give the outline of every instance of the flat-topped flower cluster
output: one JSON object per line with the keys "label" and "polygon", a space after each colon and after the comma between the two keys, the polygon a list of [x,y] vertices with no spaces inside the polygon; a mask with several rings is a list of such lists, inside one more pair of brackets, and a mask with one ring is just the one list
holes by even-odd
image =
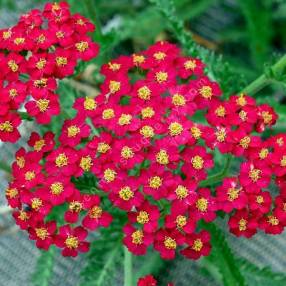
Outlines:
{"label": "flat-topped flower cluster", "polygon": [[[271,234],[281,233],[286,225],[286,134],[279,134],[266,139],[259,134],[276,123],[277,115],[269,105],[257,105],[254,99],[244,94],[234,95],[224,101],[219,85],[205,74],[205,65],[197,58],[185,57],[177,46],[166,42],[158,42],[145,51],[129,56],[121,56],[102,66],[101,71],[105,79],[96,98],[77,98],[73,107],[77,112],[75,117],[64,122],[60,135],[49,132],[42,136],[33,132],[29,141],[30,150],[20,149],[16,154],[16,160],[12,167],[13,179],[6,192],[9,205],[16,209],[13,215],[18,225],[29,232],[31,239],[35,240],[38,247],[48,249],[52,243],[63,249],[63,256],[76,256],[78,252],[88,251],[87,235],[99,227],[108,227],[113,219],[101,203],[100,194],[104,194],[115,207],[126,212],[127,222],[123,229],[123,242],[131,252],[143,256],[151,245],[165,259],[173,259],[178,251],[187,258],[196,259],[209,254],[211,247],[210,234],[201,227],[200,220],[209,223],[215,220],[218,211],[229,214],[229,230],[236,235],[250,237],[260,229]],[[223,179],[217,186],[206,180],[215,165],[214,155],[240,159],[241,164],[237,174]],[[71,182],[87,173],[96,177],[98,194],[84,194]],[[50,217],[52,210],[60,205],[65,208],[64,225]],[[268,189],[271,183],[276,184],[279,190],[275,196]]]}
{"label": "flat-topped flower cluster", "polygon": [[71,15],[68,4],[64,2],[60,3],[46,4],[43,12],[36,9],[27,14],[21,16],[19,21],[15,26],[0,31],[0,66],[1,70],[0,79],[0,100],[1,104],[0,117],[0,140],[6,142],[15,142],[21,137],[17,127],[21,124],[21,118],[18,112],[24,106],[30,116],[36,119],[37,123],[42,124],[46,124],[50,122],[52,116],[60,114],[60,107],[59,96],[55,93],[57,88],[57,83],[56,79],[61,79],[73,74],[78,60],[88,61],[95,57],[98,52],[98,45],[92,42],[91,38],[87,34],[94,30],[94,26],[90,21],[78,14]]}

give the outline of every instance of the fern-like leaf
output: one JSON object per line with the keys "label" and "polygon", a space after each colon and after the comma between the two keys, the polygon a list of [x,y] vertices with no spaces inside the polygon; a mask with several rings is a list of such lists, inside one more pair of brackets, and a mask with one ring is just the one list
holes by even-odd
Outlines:
{"label": "fern-like leaf", "polygon": [[50,248],[50,250],[46,252],[43,251],[37,261],[35,269],[33,274],[32,275],[32,284],[35,286],[49,286],[53,275],[53,269],[55,258],[55,250],[54,248]]}

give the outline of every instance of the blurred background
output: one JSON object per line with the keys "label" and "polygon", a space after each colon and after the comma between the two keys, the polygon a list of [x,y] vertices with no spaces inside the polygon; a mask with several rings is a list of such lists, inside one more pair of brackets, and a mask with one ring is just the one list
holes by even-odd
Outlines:
{"label": "blurred background", "polygon": [[[176,17],[184,22],[185,29],[191,32],[195,41],[199,44],[215,53],[213,62],[216,78],[220,83],[226,95],[238,92],[263,73],[269,72],[269,67],[286,52],[286,0],[174,0]],[[177,42],[170,29],[169,22],[151,2],[146,0],[69,0],[72,10],[95,20],[97,27],[97,31],[94,36],[101,46],[101,56],[88,65],[83,66],[74,81],[69,84],[62,84],[60,93],[62,97],[73,92],[77,95],[94,92],[97,86],[94,80],[100,81],[97,72],[100,64],[121,54],[129,54],[146,48],[157,40],[166,40]],[[76,259],[64,259],[56,252],[41,254],[23,232],[19,231],[12,221],[10,211],[6,206],[4,191],[9,179],[8,167],[13,158],[13,154],[24,142],[19,142],[18,146],[0,143],[0,286],[11,286],[80,285],[84,286],[96,284],[81,282],[80,274],[85,266],[85,256],[81,256]],[[264,271],[245,266],[241,270],[246,278],[248,285],[271,285],[286,286],[286,279],[282,274],[272,275],[271,271],[285,273],[286,261],[286,233],[276,237],[258,234],[251,240],[238,239],[229,234],[227,237],[233,251],[259,267],[269,267]],[[159,273],[162,285],[168,281],[174,282],[176,286],[197,285],[220,285],[204,273],[204,265],[180,259],[161,267]],[[256,95],[258,101],[267,102],[278,110],[280,117],[276,128],[270,132],[274,133],[286,130],[286,81],[284,77],[273,80],[272,84]],[[0,0],[0,28],[8,27],[16,23],[19,15],[33,8],[42,7],[46,1],[38,0]],[[32,123],[23,125],[21,131],[25,139],[35,127]],[[122,285],[119,263],[115,280],[103,285]],[[71,106],[71,102],[64,102],[66,110]]]}

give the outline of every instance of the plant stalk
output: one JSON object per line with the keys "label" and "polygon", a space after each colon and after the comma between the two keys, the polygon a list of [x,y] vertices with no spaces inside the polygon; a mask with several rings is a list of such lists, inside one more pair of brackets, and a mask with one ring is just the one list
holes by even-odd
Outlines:
{"label": "plant stalk", "polygon": [[125,246],[124,249],[124,286],[133,286],[133,275],[132,258],[132,254]]}
{"label": "plant stalk", "polygon": [[[241,91],[241,93],[245,93],[249,95],[253,95],[260,91],[262,89],[273,81],[273,79],[267,77],[266,74],[263,74],[251,83]],[[281,75],[286,66],[286,55],[283,55],[271,68],[271,69],[274,75]]]}

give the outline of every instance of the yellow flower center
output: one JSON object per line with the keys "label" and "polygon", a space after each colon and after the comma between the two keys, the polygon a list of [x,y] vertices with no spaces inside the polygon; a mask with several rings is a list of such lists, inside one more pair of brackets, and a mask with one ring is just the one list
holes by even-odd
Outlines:
{"label": "yellow flower center", "polygon": [[132,115],[128,114],[122,114],[118,120],[118,124],[122,126],[125,125],[129,125],[131,123]]}
{"label": "yellow flower center", "polygon": [[236,103],[240,106],[242,107],[246,105],[247,103],[246,98],[245,100],[245,95],[244,94],[240,94],[240,96],[236,99]]}
{"label": "yellow flower center", "polygon": [[97,206],[94,206],[89,212],[89,214],[90,218],[97,219],[99,219],[102,215],[103,211],[101,207]]}
{"label": "yellow flower center", "polygon": [[67,166],[68,164],[68,158],[64,153],[60,153],[62,154],[59,154],[56,158],[55,162],[56,166],[60,168],[61,167]]}
{"label": "yellow flower center", "polygon": [[213,94],[212,89],[210,86],[203,86],[199,91],[199,92],[202,97],[206,99],[210,99],[211,98]]}
{"label": "yellow flower center", "polygon": [[226,133],[225,128],[222,128],[217,131],[215,133],[217,141],[222,143],[223,142],[224,142],[226,137]]}
{"label": "yellow flower center", "polygon": [[113,63],[109,62],[108,65],[110,70],[114,71],[118,71],[121,67],[121,64],[117,63]]}
{"label": "yellow flower center", "polygon": [[208,208],[208,200],[204,198],[201,198],[197,200],[196,205],[197,209],[202,212],[206,212]]}
{"label": "yellow flower center", "polygon": [[47,85],[47,78],[42,78],[38,80],[35,80],[34,82],[34,86],[38,88],[45,88]]}
{"label": "yellow flower center", "polygon": [[12,124],[10,123],[12,122],[6,121],[0,124],[0,131],[6,132],[10,133],[13,132],[14,128]]}
{"label": "yellow flower center", "polygon": [[166,150],[161,149],[156,155],[156,160],[159,164],[163,165],[167,165],[169,162],[169,157],[167,152],[166,151]]}
{"label": "yellow flower center", "polygon": [[111,182],[115,180],[117,174],[116,171],[113,170],[109,168],[107,168],[104,172],[104,178],[107,182]]}
{"label": "yellow flower center", "polygon": [[41,199],[39,198],[33,198],[31,201],[31,208],[37,211],[42,207],[43,203]]}
{"label": "yellow flower center", "polygon": [[176,189],[175,191],[177,198],[181,200],[187,197],[188,195],[188,189],[185,187],[181,185],[179,185]]}
{"label": "yellow flower center", "polygon": [[34,177],[36,176],[34,171],[29,171],[25,173],[25,180],[27,181],[31,181],[36,178]]}
{"label": "yellow flower center", "polygon": [[139,98],[143,99],[144,100],[148,100],[150,99],[151,91],[147,86],[142,86],[142,87],[138,89],[137,93]]}
{"label": "yellow flower center", "polygon": [[176,217],[176,223],[178,228],[182,228],[183,227],[187,224],[187,220],[186,216],[180,215]]}
{"label": "yellow flower center", "polygon": [[103,153],[105,153],[110,150],[111,146],[110,148],[110,145],[104,142],[100,142],[97,147],[97,152],[105,154]]}
{"label": "yellow flower center", "polygon": [[65,246],[66,244],[67,248],[72,249],[77,249],[79,245],[79,241],[77,237],[73,236],[70,235],[70,237],[69,235],[65,241]]}
{"label": "yellow flower center", "polygon": [[232,187],[230,188],[229,188],[227,192],[228,198],[229,201],[233,201],[237,199],[239,197],[240,189],[237,189],[233,187]]}
{"label": "yellow flower center", "polygon": [[143,119],[148,118],[152,118],[155,114],[155,112],[153,108],[151,107],[145,107],[147,108],[143,108],[141,111],[141,115]]}
{"label": "yellow flower center", "polygon": [[68,62],[67,58],[65,57],[56,57],[56,62],[57,66],[62,67],[66,66]]}
{"label": "yellow flower center", "polygon": [[258,204],[262,204],[264,202],[264,198],[263,197],[259,195],[259,196],[256,197],[256,201]]}
{"label": "yellow flower center", "polygon": [[142,231],[140,230],[136,230],[136,231],[132,233],[131,238],[132,236],[132,243],[137,245],[141,245],[143,242],[143,240],[144,236]]}
{"label": "yellow flower center", "polygon": [[163,180],[158,176],[153,176],[155,177],[151,177],[149,180],[149,186],[154,189],[158,189],[162,186]]}
{"label": "yellow flower center", "polygon": [[121,87],[121,83],[120,82],[111,80],[109,84],[109,91],[112,95],[113,94],[119,91]]}
{"label": "yellow flower center", "polygon": [[134,153],[130,147],[126,146],[124,146],[121,151],[121,156],[125,159],[129,159],[133,157],[134,155]]}
{"label": "yellow flower center", "polygon": [[45,67],[47,62],[44,58],[40,58],[40,60],[36,63],[36,67],[40,70],[44,68]]}
{"label": "yellow flower center", "polygon": [[86,172],[88,172],[91,168],[93,164],[92,159],[89,155],[86,156],[81,158],[80,165],[80,166],[82,169],[83,170]]}
{"label": "yellow flower center", "polygon": [[16,160],[17,166],[20,168],[24,168],[25,164],[25,158],[23,157],[17,157]]}
{"label": "yellow flower center", "polygon": [[45,145],[45,140],[41,139],[37,141],[36,141],[34,145],[34,150],[38,151],[38,152],[42,150],[42,149]]}
{"label": "yellow flower center", "polygon": [[276,142],[281,148],[284,144],[284,141],[282,137],[280,139],[279,137],[276,141]]}
{"label": "yellow flower center", "polygon": [[160,71],[161,72],[157,72],[155,76],[157,82],[161,84],[164,82],[166,82],[168,78],[168,73]]}
{"label": "yellow flower center", "polygon": [[41,111],[39,112],[43,112],[47,111],[48,107],[49,109],[49,105],[50,101],[47,99],[40,99],[36,101],[36,104],[38,108]]}
{"label": "yellow flower center", "polygon": [[197,66],[195,61],[193,60],[189,60],[185,62],[184,65],[185,69],[188,70],[194,70],[196,67]]}
{"label": "yellow flower center", "polygon": [[167,249],[171,250],[176,249],[177,245],[176,241],[170,237],[166,236],[168,237],[165,237],[164,244]]}
{"label": "yellow flower center", "polygon": [[[45,35],[43,34],[41,34],[37,39],[37,43],[44,43],[46,39]],[[57,32],[56,34],[58,38],[59,38],[57,34],[59,33]]]}
{"label": "yellow flower center", "polygon": [[159,61],[164,59],[166,56],[167,55],[163,52],[158,52],[153,55],[155,59]]}
{"label": "yellow flower center", "polygon": [[14,43],[17,45],[24,44],[25,42],[25,38],[19,37],[18,37],[14,39]]}
{"label": "yellow flower center", "polygon": [[225,108],[221,105],[215,110],[215,114],[219,117],[225,117],[226,113],[226,112]]}
{"label": "yellow flower center", "polygon": [[192,246],[192,249],[197,252],[200,252],[203,247],[203,241],[202,243],[201,239],[195,239]]}
{"label": "yellow flower center", "polygon": [[12,33],[9,29],[8,31],[4,31],[2,37],[5,41],[6,40],[9,39],[12,35]]}
{"label": "yellow flower center", "polygon": [[279,219],[276,217],[272,215],[268,216],[268,223],[272,225],[273,226],[277,226],[279,223]]}
{"label": "yellow flower center", "polygon": [[140,129],[140,133],[143,137],[147,138],[151,138],[154,137],[155,133],[154,134],[154,129],[150,126],[144,125],[146,126],[144,126]]}
{"label": "yellow flower center", "polygon": [[35,228],[35,230],[37,237],[41,239],[41,240],[45,240],[48,236],[49,235],[47,229],[45,228]]}
{"label": "yellow flower center", "polygon": [[242,109],[239,113],[239,116],[242,121],[245,121],[247,118],[247,113],[243,110]]}
{"label": "yellow flower center", "polygon": [[174,94],[172,98],[172,103],[176,106],[184,106],[186,104],[186,100],[184,96],[180,94]]}
{"label": "yellow flower center", "polygon": [[250,141],[251,143],[251,138],[248,136],[243,137],[240,141],[240,145],[243,149],[247,149],[249,146]]}
{"label": "yellow flower center", "polygon": [[201,156],[195,155],[197,156],[194,156],[191,160],[192,165],[194,169],[199,170],[201,170],[203,168],[204,162],[203,158]]}
{"label": "yellow flower center", "polygon": [[198,139],[200,139],[202,134],[201,130],[197,127],[193,126],[194,127],[191,127],[190,131],[193,137],[193,138]]}
{"label": "yellow flower center", "polygon": [[20,210],[18,217],[21,221],[25,221],[29,219],[29,216],[27,212]]}
{"label": "yellow flower center", "polygon": [[56,32],[56,36],[58,39],[63,38],[64,38],[65,34],[61,31],[57,31],[59,32]]}
{"label": "yellow flower center", "polygon": [[87,110],[91,111],[96,109],[97,105],[96,101],[92,98],[86,97],[84,103],[84,109]]}
{"label": "yellow flower center", "polygon": [[9,90],[9,95],[11,99],[12,97],[12,99],[16,97],[18,94],[17,90],[13,88]]}
{"label": "yellow flower center", "polygon": [[74,125],[73,125],[69,127],[68,126],[67,132],[68,130],[68,136],[69,138],[74,137],[78,134],[80,133],[80,128],[78,126]]}
{"label": "yellow flower center", "polygon": [[249,172],[249,176],[253,182],[257,182],[260,178],[261,170],[257,169],[251,169]]}
{"label": "yellow flower center", "polygon": [[141,224],[145,224],[149,222],[149,214],[145,211],[140,211],[138,215],[137,216],[137,222]]}
{"label": "yellow flower center", "polygon": [[9,60],[11,61],[8,61],[8,65],[11,70],[13,71],[11,72],[17,72],[19,68],[18,64],[13,60]]}
{"label": "yellow flower center", "polygon": [[239,231],[245,231],[247,228],[247,220],[246,220],[243,218],[241,218],[238,223]]}
{"label": "yellow flower center", "polygon": [[69,205],[69,210],[73,212],[79,213],[83,208],[83,206],[81,202],[77,201],[72,201]]}
{"label": "yellow flower center", "polygon": [[271,114],[267,111],[263,111],[262,113],[262,117],[265,124],[270,124],[273,118],[272,114]]}
{"label": "yellow flower center", "polygon": [[52,183],[50,187],[51,193],[54,195],[59,195],[63,192],[64,188],[63,184],[59,182],[54,182],[56,183]]}
{"label": "yellow flower center", "polygon": [[261,159],[263,159],[267,158],[269,154],[269,150],[267,148],[263,148],[259,153],[259,158]]}
{"label": "yellow flower center", "polygon": [[6,196],[11,199],[14,198],[16,198],[17,197],[19,193],[17,189],[15,188],[7,188],[5,192]]}
{"label": "yellow flower center", "polygon": [[119,197],[125,201],[129,201],[130,199],[134,197],[134,193],[129,186],[124,186],[126,187],[121,188],[119,192]]}
{"label": "yellow flower center", "polygon": [[281,167],[286,167],[286,155],[284,155],[281,160],[280,163]]}
{"label": "yellow flower center", "polygon": [[113,109],[110,108],[108,109],[103,110],[102,114],[102,118],[105,120],[111,119],[114,118],[115,114]]}
{"label": "yellow flower center", "polygon": [[133,54],[133,62],[135,65],[139,65],[143,63],[145,61],[145,57],[143,55],[139,55]]}
{"label": "yellow flower center", "polygon": [[183,130],[183,126],[179,123],[178,122],[174,122],[170,124],[168,128],[169,130],[170,135],[172,136],[176,136],[181,134]]}
{"label": "yellow flower center", "polygon": [[84,41],[82,41],[80,42],[75,44],[76,48],[79,52],[83,52],[87,50],[89,47],[89,46],[88,42]]}

